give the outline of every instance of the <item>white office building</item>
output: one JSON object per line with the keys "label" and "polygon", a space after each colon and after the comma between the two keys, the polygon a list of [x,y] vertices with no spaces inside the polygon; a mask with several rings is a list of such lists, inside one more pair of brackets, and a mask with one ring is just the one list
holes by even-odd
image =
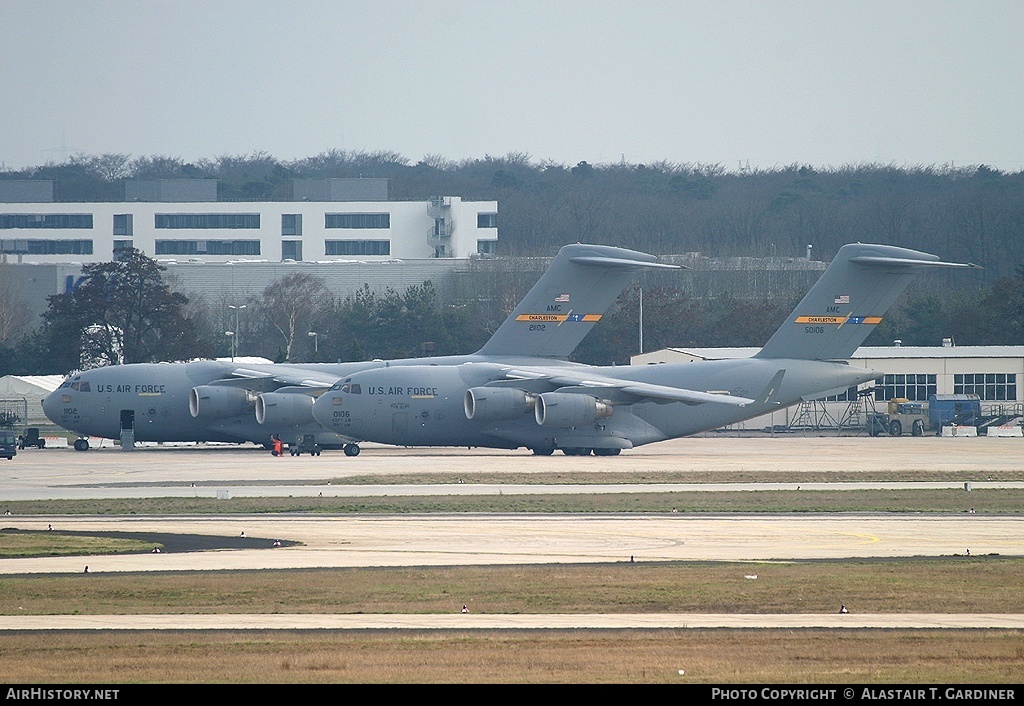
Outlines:
{"label": "white office building", "polygon": [[203,263],[248,261],[283,262],[385,261],[395,259],[460,259],[493,254],[497,240],[497,201],[467,201],[453,195],[413,201],[387,201],[387,179],[326,179],[294,181],[292,200],[263,202],[217,201],[217,181],[199,179],[126,182],[124,202],[55,203],[52,182],[0,181],[0,252],[5,262],[45,264],[104,262],[116,258],[120,250],[133,247],[158,260]]}

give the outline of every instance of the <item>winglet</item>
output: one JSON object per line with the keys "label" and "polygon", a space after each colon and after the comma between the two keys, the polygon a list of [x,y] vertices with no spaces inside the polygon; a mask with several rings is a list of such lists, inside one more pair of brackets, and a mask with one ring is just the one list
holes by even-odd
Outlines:
{"label": "winglet", "polygon": [[778,395],[782,380],[787,370],[781,368],[773,377],[761,393],[756,397],[758,404],[779,404],[778,399]]}

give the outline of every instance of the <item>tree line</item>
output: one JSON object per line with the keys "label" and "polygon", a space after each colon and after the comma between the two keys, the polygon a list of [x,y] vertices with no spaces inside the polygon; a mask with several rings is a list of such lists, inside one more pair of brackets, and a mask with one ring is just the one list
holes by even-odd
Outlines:
{"label": "tree line", "polygon": [[[308,158],[284,162],[264,153],[187,162],[170,156],[78,155],[64,162],[0,172],[0,179],[54,179],[57,201],[121,201],[124,179],[216,178],[221,200],[287,200],[294,178],[387,177],[393,199],[451,195],[499,201],[499,254],[492,273],[465,291],[439,292],[429,281],[403,292],[374,293],[366,287],[346,297],[333,296],[315,276],[293,275],[269,284],[261,296],[242,301],[211,300],[200,292],[188,299],[163,280],[161,267],[138,252],[127,262],[86,265],[83,282],[73,295],[54,295],[41,322],[31,322],[3,302],[16,298],[0,272],[0,373],[67,373],[86,359],[131,362],[231,355],[232,339],[238,353],[281,361],[314,360],[329,361],[473,352],[483,344],[539,274],[518,264],[523,256],[553,256],[567,242],[588,242],[629,247],[657,254],[699,252],[709,256],[803,256],[809,246],[815,259],[829,260],[845,242],[877,242],[933,252],[945,259],[976,262],[986,267],[977,279],[931,278],[906,294],[867,341],[868,345],[936,345],[947,336],[959,344],[1024,344],[1024,172],[1006,173],[983,166],[899,166],[870,164],[821,169],[798,165],[767,169],[726,169],[718,164],[628,163],[562,165],[520,153],[454,162],[435,155],[414,163],[396,153],[333,150]],[[668,346],[754,346],[762,344],[794,306],[802,291],[756,301],[728,296],[700,297],[667,286],[644,290],[644,349]],[[625,291],[576,352],[575,359],[596,364],[622,363],[639,350],[639,287]],[[156,297],[151,310],[142,309],[143,291]]]}
{"label": "tree line", "polygon": [[[305,273],[292,273],[270,283],[261,294],[241,301],[210,300],[201,294],[189,299],[164,281],[165,267],[134,249],[116,262],[86,264],[80,284],[70,292],[50,296],[40,326],[0,342],[0,374],[60,374],[103,365],[252,355],[278,362],[333,362],[470,353],[479,349],[534,282],[511,259],[503,269],[498,262],[479,283],[455,296],[442,297],[429,280],[400,293],[390,288],[379,294],[365,286],[348,296],[333,296],[322,279]],[[642,297],[644,351],[668,347],[761,346],[784,320],[803,293],[771,299],[742,299],[730,296],[698,297],[676,288],[633,286],[624,291],[572,356],[574,360],[594,364],[625,364],[641,348],[640,311]],[[1014,278],[1000,278],[992,286],[948,298],[921,286],[902,299],[866,341],[866,345],[889,345],[898,338],[906,345],[937,345],[945,337],[961,345],[1024,344],[1024,267],[1019,267]]]}
{"label": "tree line", "polygon": [[54,179],[57,201],[114,201],[123,199],[125,179],[217,178],[220,200],[288,200],[293,178],[387,177],[392,199],[423,199],[438,195],[456,195],[471,199],[499,201],[499,255],[549,256],[569,241],[623,246],[660,254],[700,251],[709,256],[802,256],[809,245],[817,259],[829,261],[840,246],[850,242],[876,242],[934,252],[947,259],[976,262],[986,267],[986,283],[1012,276],[1024,259],[1024,172],[1007,173],[982,165],[898,166],[872,163],[821,169],[797,164],[768,169],[726,169],[723,165],[673,162],[591,164],[585,161],[572,165],[534,159],[526,153],[453,161],[432,154],[415,163],[397,153],[332,150],[307,158],[284,162],[264,152],[188,162],[167,156],[78,155],[60,163],[0,172],[0,179]]}

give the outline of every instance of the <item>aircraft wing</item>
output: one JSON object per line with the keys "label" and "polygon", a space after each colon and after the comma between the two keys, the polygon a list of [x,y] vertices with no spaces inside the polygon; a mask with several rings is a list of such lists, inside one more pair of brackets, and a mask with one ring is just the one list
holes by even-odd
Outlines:
{"label": "aircraft wing", "polygon": [[338,377],[337,373],[307,369],[300,366],[288,366],[280,364],[271,364],[264,366],[237,367],[226,372],[229,377],[214,381],[208,384],[219,386],[235,387],[257,391],[300,392],[316,396],[327,390],[337,382]]}
{"label": "aircraft wing", "polygon": [[659,402],[681,402],[692,405],[714,403],[744,406],[756,400],[720,392],[705,392],[590,374],[586,372],[561,369],[532,367],[506,368],[504,372],[505,379],[544,382],[563,392],[577,391],[582,393],[599,395],[620,403],[627,403],[645,400]]}

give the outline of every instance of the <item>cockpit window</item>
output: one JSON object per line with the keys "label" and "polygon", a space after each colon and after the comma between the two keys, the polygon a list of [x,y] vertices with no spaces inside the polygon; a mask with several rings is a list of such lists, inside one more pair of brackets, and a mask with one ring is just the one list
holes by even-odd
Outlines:
{"label": "cockpit window", "polygon": [[349,385],[346,384],[350,382],[351,378],[347,378],[342,381],[337,383],[333,386],[331,388],[332,391],[337,391],[348,392]]}
{"label": "cockpit window", "polygon": [[361,385],[358,383],[345,383],[341,388],[342,393],[354,394],[361,394]]}
{"label": "cockpit window", "polygon": [[73,390],[83,392],[87,392],[91,391],[91,387],[90,383],[86,381],[76,382],[70,383],[70,388]]}

